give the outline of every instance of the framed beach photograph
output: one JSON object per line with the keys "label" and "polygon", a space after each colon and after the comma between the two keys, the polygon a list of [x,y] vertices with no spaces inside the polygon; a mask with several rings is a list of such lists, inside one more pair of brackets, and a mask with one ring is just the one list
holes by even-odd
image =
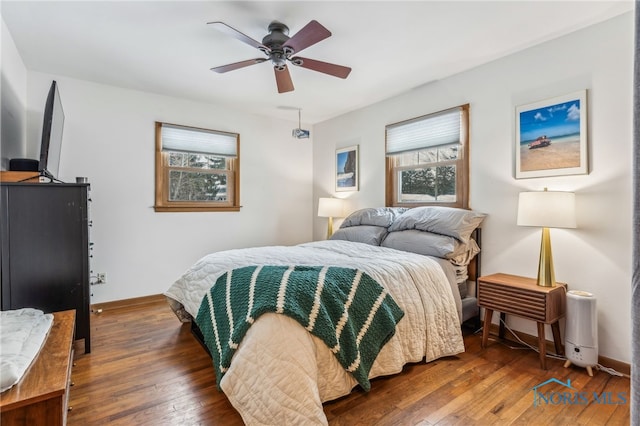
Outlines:
{"label": "framed beach photograph", "polygon": [[587,153],[587,100],[586,89],[570,94],[516,107],[515,144],[515,179],[584,174],[588,174]]}
{"label": "framed beach photograph", "polygon": [[335,192],[346,191],[358,191],[359,189],[358,185],[359,175],[358,145],[348,147],[339,149],[336,150],[335,187]]}

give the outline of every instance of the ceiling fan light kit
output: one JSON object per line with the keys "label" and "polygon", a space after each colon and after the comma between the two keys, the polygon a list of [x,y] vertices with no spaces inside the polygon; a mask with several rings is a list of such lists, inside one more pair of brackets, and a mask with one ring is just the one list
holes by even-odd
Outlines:
{"label": "ceiling fan light kit", "polygon": [[269,33],[259,42],[224,23],[217,21],[208,23],[217,29],[239,40],[256,48],[265,54],[267,58],[257,58],[211,68],[214,72],[223,73],[267,61],[272,63],[279,94],[295,90],[288,68],[287,61],[293,65],[345,79],[351,73],[351,68],[326,62],[300,57],[293,55],[308,47],[313,45],[331,36],[331,32],[316,21],[312,20],[292,37],[288,37],[289,29],[284,23],[276,21],[271,22],[268,28]]}

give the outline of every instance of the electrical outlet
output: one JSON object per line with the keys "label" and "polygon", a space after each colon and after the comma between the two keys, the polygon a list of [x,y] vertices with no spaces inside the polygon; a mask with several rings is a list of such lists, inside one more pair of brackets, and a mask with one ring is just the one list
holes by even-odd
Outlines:
{"label": "electrical outlet", "polygon": [[107,277],[106,273],[97,273],[96,277],[97,277],[95,285],[96,284],[106,284],[107,282]]}

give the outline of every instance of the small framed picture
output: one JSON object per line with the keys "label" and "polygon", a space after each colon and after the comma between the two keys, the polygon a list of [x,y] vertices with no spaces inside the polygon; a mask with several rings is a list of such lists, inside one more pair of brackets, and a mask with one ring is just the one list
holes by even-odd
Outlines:
{"label": "small framed picture", "polygon": [[574,93],[516,107],[515,144],[515,175],[516,179],[567,175],[588,174],[587,145],[587,100],[586,89]]}
{"label": "small framed picture", "polygon": [[358,183],[359,177],[359,172],[358,145],[348,147],[339,149],[336,150],[335,169],[335,192],[346,191],[358,191],[359,189]]}

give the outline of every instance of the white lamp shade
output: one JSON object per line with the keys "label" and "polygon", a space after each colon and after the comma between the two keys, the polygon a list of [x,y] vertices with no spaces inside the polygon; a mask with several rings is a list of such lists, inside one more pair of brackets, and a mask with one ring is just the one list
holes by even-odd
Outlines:
{"label": "white lamp shade", "polygon": [[546,191],[534,192],[523,192],[519,194],[517,225],[522,226],[531,226],[551,228],[576,228],[575,199],[575,194],[570,192]]}
{"label": "white lamp shade", "polygon": [[318,217],[343,217],[343,200],[338,198],[319,198],[318,213]]}

